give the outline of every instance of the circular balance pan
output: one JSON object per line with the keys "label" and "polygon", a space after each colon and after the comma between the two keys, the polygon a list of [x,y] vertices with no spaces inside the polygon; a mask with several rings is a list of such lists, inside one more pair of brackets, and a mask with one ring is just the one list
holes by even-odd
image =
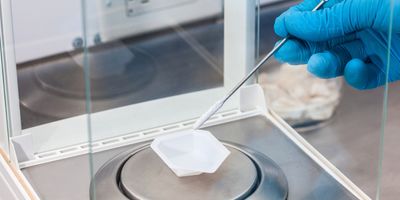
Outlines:
{"label": "circular balance pan", "polygon": [[208,174],[206,173],[195,176],[185,177],[177,177],[163,162],[147,144],[130,151],[121,154],[106,163],[99,169],[91,183],[92,197],[99,200],[108,199],[113,199],[117,200],[121,199],[186,199],[184,200],[198,199],[205,200],[210,199],[214,200],[223,199],[252,199],[275,200],[282,200],[287,199],[288,193],[288,186],[286,178],[279,166],[266,156],[243,146],[224,142],[224,144],[232,153],[215,173]]}

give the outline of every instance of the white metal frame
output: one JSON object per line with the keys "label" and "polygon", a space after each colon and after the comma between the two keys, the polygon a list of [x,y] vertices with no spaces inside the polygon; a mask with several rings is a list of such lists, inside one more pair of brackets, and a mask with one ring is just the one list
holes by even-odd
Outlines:
{"label": "white metal frame", "polygon": [[14,46],[11,7],[11,1],[7,0],[0,0],[0,16],[1,20],[0,25],[0,54],[1,65],[0,68],[1,72],[0,77],[0,94],[2,98],[0,100],[0,143],[2,148],[8,151],[9,147],[9,136],[14,135],[19,135],[21,132],[21,123],[19,103],[17,76],[15,61]]}
{"label": "white metal frame", "polygon": [[39,198],[18,167],[18,162],[10,142],[9,136],[12,134],[18,135],[21,131],[21,127],[19,109],[19,105],[17,79],[15,63],[12,28],[11,13],[11,1],[4,0],[0,0],[0,82],[0,107],[0,193],[1,199],[23,199],[38,200]]}
{"label": "white metal frame", "polygon": [[[6,98],[4,87],[4,82],[5,80],[3,76],[3,67],[5,67],[4,57],[4,53],[0,50],[1,54],[0,55],[0,68],[2,73],[0,73],[0,97],[4,97],[0,99],[0,148],[5,149],[3,150],[8,151],[9,147],[9,123],[8,117],[6,112],[7,106],[5,100],[6,102],[5,96]],[[0,37],[0,47],[1,47],[3,43]],[[1,25],[0,28],[2,30]]]}

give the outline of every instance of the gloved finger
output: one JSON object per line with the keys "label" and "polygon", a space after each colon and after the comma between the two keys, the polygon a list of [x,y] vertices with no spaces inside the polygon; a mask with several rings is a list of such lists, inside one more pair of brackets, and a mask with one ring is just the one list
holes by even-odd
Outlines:
{"label": "gloved finger", "polygon": [[301,39],[312,41],[322,41],[346,35],[362,28],[365,28],[361,20],[357,21],[357,16],[352,16],[358,13],[350,11],[352,5],[348,5],[350,1],[342,1],[329,8],[324,9],[313,12],[307,11],[299,12],[301,11],[291,12],[285,15],[284,15],[282,24],[283,24],[285,31],[292,35]]}
{"label": "gloved finger", "polygon": [[312,55],[308,62],[308,71],[318,77],[323,78],[331,78],[343,75],[346,64],[352,59],[357,58],[363,59],[366,58],[366,55],[363,44],[359,39],[354,41],[338,45],[326,51]]}
{"label": "gloved finger", "polygon": [[329,51],[325,51],[323,52],[312,55],[307,64],[307,68],[309,72],[320,78],[331,78],[343,75],[343,71],[344,67],[340,65],[340,58],[337,57],[333,52]]}
{"label": "gloved finger", "polygon": [[306,44],[302,41],[294,39],[290,40],[288,40],[275,54],[275,58],[279,61],[283,62],[287,62],[290,64],[294,65],[303,64],[307,63],[307,62],[311,55],[311,52],[309,46],[305,45]]}
{"label": "gloved finger", "polygon": [[385,72],[373,63],[366,63],[360,59],[354,59],[347,63],[347,64],[345,68],[344,77],[348,84],[355,88],[360,90],[371,89],[378,87],[385,84],[386,78]]}
{"label": "gloved finger", "polygon": [[[321,0],[306,0],[301,3],[297,5],[290,8],[275,19],[274,28],[276,34],[281,37],[286,37],[288,34],[285,24],[285,16],[293,12],[307,11],[311,11]],[[323,8],[328,8],[344,0],[330,0],[324,4]]]}

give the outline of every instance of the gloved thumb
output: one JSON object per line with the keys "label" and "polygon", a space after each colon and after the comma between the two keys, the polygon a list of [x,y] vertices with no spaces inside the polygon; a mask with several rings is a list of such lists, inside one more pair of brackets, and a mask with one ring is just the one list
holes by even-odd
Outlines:
{"label": "gloved thumb", "polygon": [[[291,12],[285,15],[283,20],[284,26],[286,30],[289,34],[301,39],[309,41],[323,41],[346,35],[350,33],[366,27],[368,23],[364,20],[360,19],[358,11],[360,9],[355,9],[346,1],[342,1],[334,6],[313,12],[309,11],[299,11]],[[367,13],[363,13],[364,16]]]}

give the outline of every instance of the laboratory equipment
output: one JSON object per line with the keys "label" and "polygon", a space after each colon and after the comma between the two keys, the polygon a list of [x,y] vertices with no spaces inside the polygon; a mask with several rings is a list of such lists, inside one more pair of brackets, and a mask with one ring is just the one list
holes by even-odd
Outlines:
{"label": "laboratory equipment", "polygon": [[288,193],[288,184],[284,174],[277,164],[267,157],[260,153],[247,148],[241,145],[229,143],[224,143],[232,154],[228,157],[219,170],[212,174],[205,174],[189,177],[179,178],[169,170],[154,152],[149,148],[149,144],[140,145],[129,151],[120,154],[103,165],[98,171],[93,179],[92,186],[95,193],[92,197],[100,200],[111,199],[126,199],[126,195],[131,199],[216,199],[257,199],[274,200],[287,199]]}
{"label": "laboratory equipment", "polygon": [[[74,26],[87,28],[85,33],[80,34],[83,49],[51,51],[64,53],[53,57],[53,53],[33,48],[31,62],[21,64],[12,59],[25,53],[20,48],[14,49],[12,25],[16,16],[7,15],[11,1],[5,0],[0,2],[2,24],[0,90],[0,135],[0,144],[3,151],[0,161],[0,184],[7,183],[10,187],[1,187],[19,197],[33,193],[33,198],[54,199],[87,199],[94,198],[123,199],[164,195],[175,199],[196,196],[202,192],[201,199],[217,199],[222,196],[284,199],[369,199],[375,195],[377,157],[380,118],[377,114],[382,102],[378,91],[365,95],[344,87],[346,94],[338,109],[338,117],[327,127],[308,134],[300,135],[274,111],[266,105],[262,88],[253,80],[239,90],[202,128],[215,136],[231,153],[215,173],[179,178],[169,169],[150,147],[150,143],[155,139],[191,129],[196,120],[206,108],[226,94],[250,71],[249,66],[254,66],[256,51],[264,52],[272,48],[277,37],[273,35],[273,19],[296,2],[278,2],[258,7],[255,0],[226,0],[220,14],[199,16],[198,20],[186,20],[183,14],[176,11],[178,26],[168,27],[160,26],[153,30],[133,30],[108,41],[91,28],[101,25],[101,8],[80,3],[99,3],[102,7],[109,3],[123,7],[123,0],[101,1],[68,1],[68,5],[74,4],[77,9],[65,6],[71,19],[80,19]],[[46,116],[33,112],[19,111],[21,99],[17,91],[26,92],[24,85],[16,83],[29,76],[17,76],[22,70],[60,73],[58,69],[63,61],[69,60],[63,69],[74,69],[93,70],[93,75],[82,73],[79,95],[62,94],[59,100],[66,102],[70,100],[67,96],[79,97],[81,105],[76,116],[32,123],[27,127],[21,125]],[[101,78],[108,74],[122,77],[132,75],[139,80],[148,80],[141,86],[128,85],[104,90],[88,90],[95,79]],[[51,2],[33,9],[24,9],[23,3],[13,1],[12,5],[24,11],[18,13],[43,12],[43,21],[38,21],[39,26],[48,19],[60,22],[64,12]],[[60,102],[50,101],[34,89],[29,94],[30,99],[42,104],[44,109],[53,110],[55,116],[59,113]],[[165,8],[140,15],[131,14],[127,22],[134,24],[138,16],[153,17],[149,24],[164,20],[157,13],[169,10]],[[132,86],[130,96],[137,100],[122,104],[121,96],[114,93]],[[135,72],[125,74],[121,63],[132,58],[140,61],[126,65]],[[194,6],[199,1],[185,1],[190,12],[207,8]],[[130,1],[141,8],[156,2],[151,1]],[[102,64],[110,62],[115,55],[121,56],[110,69]],[[268,62],[262,73],[277,67],[276,62]],[[114,105],[100,97],[105,93],[111,94]],[[218,10],[222,5],[210,4],[209,10]],[[53,22],[42,30],[58,29]],[[149,69],[154,70],[140,76],[136,73]],[[21,35],[21,21],[17,20],[20,25],[14,31]],[[40,41],[34,44],[45,47],[45,43]],[[61,13],[51,15],[46,9]],[[134,26],[134,29],[145,29],[149,27]],[[115,20],[115,26],[124,21]],[[79,47],[79,38],[74,44]],[[54,76],[53,83],[59,83]]]}

